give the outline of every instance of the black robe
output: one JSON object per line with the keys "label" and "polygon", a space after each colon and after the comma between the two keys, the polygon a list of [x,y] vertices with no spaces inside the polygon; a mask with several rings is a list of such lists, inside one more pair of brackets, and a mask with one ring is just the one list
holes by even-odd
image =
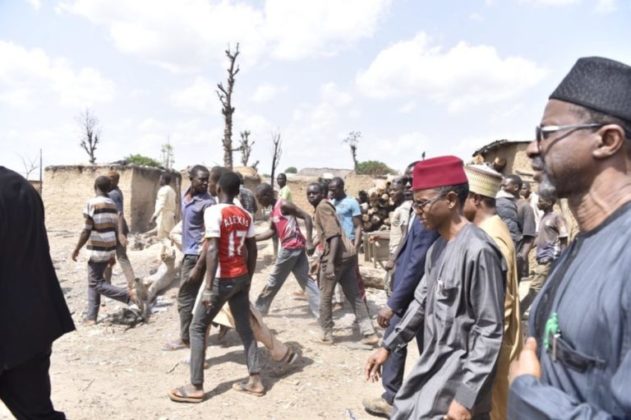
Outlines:
{"label": "black robe", "polygon": [[53,341],[65,333],[74,330],[74,325],[67,306],[52,263],[44,220],[44,210],[41,198],[28,181],[16,173],[0,166],[0,373],[21,364],[42,353],[49,351]]}

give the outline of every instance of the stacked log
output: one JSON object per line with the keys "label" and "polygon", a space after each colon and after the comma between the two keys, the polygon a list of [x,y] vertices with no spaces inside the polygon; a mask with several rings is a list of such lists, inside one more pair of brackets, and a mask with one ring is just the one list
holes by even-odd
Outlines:
{"label": "stacked log", "polygon": [[395,207],[386,188],[377,188],[369,193],[366,202],[362,203],[362,220],[364,232],[371,232],[390,228],[390,221],[389,216]]}

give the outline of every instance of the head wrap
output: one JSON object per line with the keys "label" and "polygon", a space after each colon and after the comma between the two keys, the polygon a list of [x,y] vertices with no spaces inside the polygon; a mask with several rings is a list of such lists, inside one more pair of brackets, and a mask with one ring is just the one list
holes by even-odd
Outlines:
{"label": "head wrap", "polygon": [[550,98],[578,105],[612,116],[620,118],[627,121],[631,121],[631,67],[622,63],[602,57],[586,57],[578,60],[560,84],[550,96]]}
{"label": "head wrap", "polygon": [[502,175],[486,165],[467,165],[464,169],[468,180],[470,192],[491,198],[495,198],[501,187],[502,179]]}
{"label": "head wrap", "polygon": [[466,184],[467,180],[463,167],[463,161],[455,156],[443,156],[425,160],[418,163],[414,167],[412,187],[414,191],[418,190],[431,189],[447,186]]}

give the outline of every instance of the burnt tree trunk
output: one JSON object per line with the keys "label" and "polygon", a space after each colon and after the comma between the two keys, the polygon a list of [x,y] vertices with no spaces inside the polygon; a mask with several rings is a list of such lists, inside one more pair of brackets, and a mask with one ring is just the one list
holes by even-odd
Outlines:
{"label": "burnt tree trunk", "polygon": [[282,146],[281,137],[280,133],[276,133],[272,135],[273,149],[273,155],[271,173],[271,181],[270,183],[273,187],[275,180],[275,173],[277,168],[279,164],[282,153]]}
{"label": "burnt tree trunk", "polygon": [[232,97],[235,81],[235,77],[239,71],[239,67],[234,65],[239,54],[239,44],[237,43],[233,53],[229,47],[225,52],[229,60],[228,75],[226,88],[221,82],[217,86],[217,94],[222,105],[222,113],[224,117],[225,124],[224,131],[224,136],[222,142],[224,153],[224,166],[229,169],[233,169],[233,152],[236,150],[232,148],[232,127],[233,121],[232,119],[235,109],[232,105]]}

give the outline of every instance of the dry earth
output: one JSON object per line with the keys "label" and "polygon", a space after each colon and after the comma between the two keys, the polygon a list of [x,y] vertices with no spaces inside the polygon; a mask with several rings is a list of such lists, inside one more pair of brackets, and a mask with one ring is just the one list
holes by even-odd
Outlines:
{"label": "dry earth", "polygon": [[[243,351],[237,333],[231,330],[222,344],[218,344],[216,330],[212,332],[207,357],[211,367],[205,371],[207,400],[195,406],[170,402],[166,394],[169,389],[186,383],[189,376],[188,351],[162,352],[161,345],[178,334],[178,317],[175,302],[176,288],[165,293],[163,311],[154,314],[149,323],[131,329],[102,322],[95,326],[85,328],[80,322],[86,303],[86,257],[75,263],[68,258],[77,238],[74,232],[57,231],[49,233],[52,255],[61,284],[78,329],[54,343],[51,371],[54,405],[72,419],[368,419],[361,405],[362,398],[381,395],[380,385],[366,383],[363,378],[363,365],[371,350],[357,343],[358,335],[352,328],[353,317],[348,307],[336,313],[336,344],[330,347],[317,344],[318,328],[307,311],[306,302],[294,300],[290,294],[299,288],[292,275],[275,300],[269,315],[265,319],[281,340],[292,343],[302,351],[302,359],[287,371],[271,361],[263,349],[263,375],[268,392],[262,399],[230,390],[233,383],[247,376]],[[263,287],[271,267],[271,244],[263,243],[260,248],[260,255],[251,295],[252,300]],[[138,276],[147,276],[151,268],[157,267],[157,248],[128,252]],[[368,297],[372,315],[385,300],[384,291],[368,289]],[[117,302],[105,299],[98,319],[102,319],[121,308]],[[123,285],[125,280],[116,268],[113,283]],[[12,417],[0,402],[0,419]],[[366,265],[361,271],[368,274],[372,265]],[[409,356],[410,360],[419,356],[414,349]]]}

